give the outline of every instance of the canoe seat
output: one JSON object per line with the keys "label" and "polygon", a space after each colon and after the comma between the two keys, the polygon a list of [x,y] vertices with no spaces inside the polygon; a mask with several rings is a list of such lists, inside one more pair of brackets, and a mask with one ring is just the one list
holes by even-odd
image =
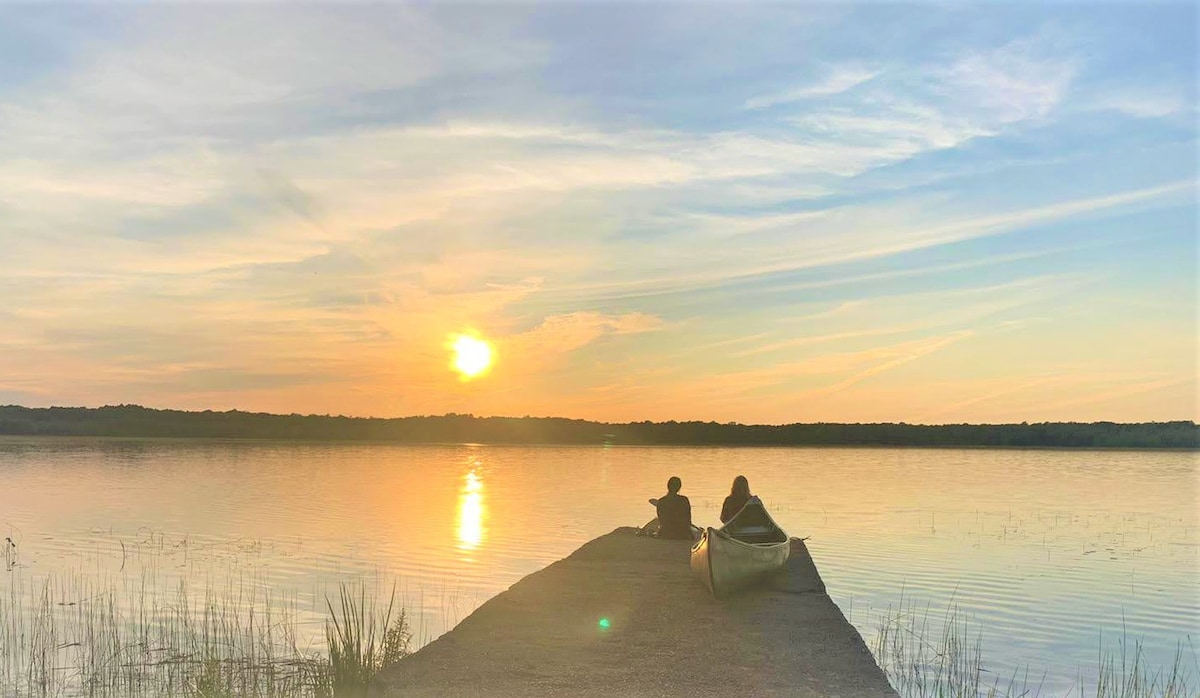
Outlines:
{"label": "canoe seat", "polygon": [[749,525],[736,528],[737,535],[746,534],[760,534],[769,532],[771,529],[764,525]]}
{"label": "canoe seat", "polygon": [[786,536],[776,528],[764,526],[755,525],[751,526],[744,526],[728,532],[735,538],[747,543],[775,543],[786,540]]}
{"label": "canoe seat", "polygon": [[788,540],[787,534],[778,527],[766,512],[760,500],[756,497],[751,497],[746,504],[723,528],[727,534],[738,540],[752,544],[780,543]]}

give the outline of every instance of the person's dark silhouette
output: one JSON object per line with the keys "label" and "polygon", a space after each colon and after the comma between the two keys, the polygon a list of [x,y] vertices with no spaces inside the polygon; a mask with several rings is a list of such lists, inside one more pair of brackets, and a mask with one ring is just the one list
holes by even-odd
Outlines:
{"label": "person's dark silhouette", "polygon": [[668,494],[658,499],[655,503],[659,525],[658,537],[674,539],[692,539],[690,502],[686,496],[678,494],[681,487],[681,482],[680,478],[672,476],[667,483]]}
{"label": "person's dark silhouette", "polygon": [[731,494],[725,498],[720,516],[721,523],[726,523],[732,519],[745,505],[751,496],[748,480],[744,476],[740,475],[734,479],[731,490]]}

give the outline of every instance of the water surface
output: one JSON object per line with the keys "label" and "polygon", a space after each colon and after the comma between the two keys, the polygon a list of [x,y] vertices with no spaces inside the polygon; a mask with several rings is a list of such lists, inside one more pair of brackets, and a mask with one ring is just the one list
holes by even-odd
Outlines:
{"label": "water surface", "polygon": [[355,578],[386,588],[395,580],[422,642],[437,636],[494,594],[614,527],[643,523],[654,514],[645,499],[661,494],[668,475],[681,476],[698,524],[714,523],[733,475],[744,474],[781,525],[807,542],[832,597],[870,643],[881,616],[900,607],[928,609],[936,627],[950,605],[981,631],[986,667],[1003,675],[1026,668],[1039,680],[1047,672],[1043,694],[1064,693],[1080,678],[1095,675],[1098,646],[1137,641],[1154,664],[1170,665],[1181,642],[1191,663],[1189,634],[1200,626],[1200,538],[1197,527],[1197,455],[1177,452],[916,449],[417,446],[168,440],[0,438],[0,535],[12,536],[19,549],[19,566],[0,577],[0,592],[33,595],[40,579],[59,574],[100,587],[179,577],[219,587],[232,576],[250,579],[265,592],[297,601],[316,640],[325,596],[341,581]]}

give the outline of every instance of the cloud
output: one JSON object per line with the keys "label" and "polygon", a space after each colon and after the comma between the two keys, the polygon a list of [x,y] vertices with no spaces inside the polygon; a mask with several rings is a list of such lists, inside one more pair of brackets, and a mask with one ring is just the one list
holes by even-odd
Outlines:
{"label": "cloud", "polygon": [[[59,95],[21,107],[11,145],[27,141],[32,130],[70,118],[84,143],[142,143],[147,135],[160,146],[149,153],[137,147],[78,158],[41,150],[37,159],[16,157],[0,168],[0,195],[16,215],[9,229],[22,237],[11,263],[28,269],[52,257],[64,237],[78,239],[86,232],[88,251],[71,264],[202,271],[246,265],[294,262],[326,253],[382,230],[431,222],[458,237],[472,237],[462,231],[517,215],[534,218],[546,197],[658,195],[704,201],[707,191],[727,203],[755,202],[767,190],[837,195],[828,178],[846,179],[994,132],[992,125],[945,112],[945,105],[899,103],[892,95],[903,86],[883,82],[881,69],[850,65],[834,66],[823,84],[807,88],[811,94],[840,95],[870,81],[875,112],[838,106],[792,122],[802,131],[744,128],[709,132],[655,128],[606,128],[600,124],[457,117],[413,123],[383,123],[299,134],[278,133],[263,141],[228,142],[152,119],[140,121],[132,132],[104,132],[104,117],[158,94],[215,92],[179,79],[172,65],[192,66],[217,44],[228,49],[207,70],[225,74],[247,61],[246,78],[287,87],[286,97],[263,91],[261,100],[242,99],[234,88],[210,108],[229,113],[220,122],[238,132],[256,132],[255,121],[277,107],[291,108],[293,94],[318,95],[327,102],[341,103],[340,91],[403,89],[460,71],[492,71],[477,59],[492,52],[483,46],[463,58],[436,51],[409,66],[404,49],[376,46],[385,37],[339,15],[326,25],[324,13],[313,10],[286,24],[271,47],[246,42],[253,31],[226,37],[227,20],[201,21],[195,37],[176,42],[169,38],[187,22],[172,13],[150,13],[139,24],[141,42],[105,46],[79,75],[61,81]],[[193,217],[249,195],[322,228],[305,232],[293,218],[237,220],[222,237],[182,235],[144,245],[111,240],[115,232],[158,216],[161,227],[179,231],[189,225],[166,214]],[[1018,45],[962,59],[944,82],[951,84],[981,74],[995,77],[1032,64],[1033,49]],[[350,33],[352,49],[333,66],[308,69],[280,60],[316,32],[321,35],[304,55],[325,56]],[[455,31],[413,10],[387,15],[397,31],[425,37],[455,37]],[[799,224],[801,218],[829,217],[827,210],[767,217],[724,218],[725,232]],[[99,90],[92,83],[93,72],[135,73],[146,65],[148,87]],[[273,21],[272,13],[251,9],[243,13],[250,28]],[[512,65],[536,63],[539,50],[532,48]],[[403,63],[403,71],[378,75],[378,65]],[[77,120],[80,110],[100,114],[95,120]],[[270,172],[273,184],[264,182],[258,172]],[[189,111],[209,109],[181,102]]]}
{"label": "cloud", "polygon": [[1078,72],[1078,62],[1074,58],[1058,55],[1052,42],[1036,36],[1017,40],[992,50],[971,52],[959,58],[947,68],[936,72],[936,90],[945,97],[968,105],[987,121],[1002,124],[1047,117],[1062,103],[1073,80]]}
{"label": "cloud", "polygon": [[[491,12],[490,21],[466,29],[446,22],[432,12],[404,5],[379,6],[297,7],[283,12],[268,6],[230,6],[217,13],[205,7],[180,5],[105,12],[120,20],[121,31],[94,31],[74,46],[74,70],[46,76],[47,93],[22,90],[26,108],[0,111],[11,132],[57,138],[59,146],[47,156],[72,148],[88,153],[169,146],[198,136],[220,140],[257,134],[270,141],[281,135],[280,126],[292,127],[295,117],[318,105],[334,114],[359,113],[361,94],[411,89],[439,77],[464,73],[495,75],[545,61],[545,51],[533,41],[520,42],[508,32],[513,19]],[[488,39],[504,36],[503,45]]]}
{"label": "cloud", "polygon": [[973,330],[963,330],[945,336],[929,338],[853,354],[836,357],[837,362],[849,359],[857,361],[869,362],[873,364],[832,385],[811,391],[807,395],[825,395],[843,390],[870,378],[917,360],[974,335]]}
{"label": "cloud", "polygon": [[521,356],[537,362],[572,352],[606,335],[626,335],[652,331],[660,328],[663,324],[661,318],[637,312],[620,315],[608,315],[592,312],[577,312],[545,318],[538,326],[527,332],[500,340],[502,346]]}
{"label": "cloud", "polygon": [[[797,85],[794,54],[765,41],[717,64],[670,60],[712,51],[689,38],[690,20],[627,55],[640,70],[615,70],[574,39],[575,7],[554,16],[507,7],[233,8],[221,13],[176,7],[98,9],[110,22],[89,23],[82,36],[52,33],[67,51],[62,62],[27,74],[0,94],[0,291],[10,312],[0,314],[0,367],[42,362],[36,381],[0,374],[19,389],[92,396],[125,381],[150,395],[158,384],[194,401],[236,399],[238,376],[261,387],[248,397],[265,407],[273,380],[280,396],[308,399],[291,379],[307,372],[332,378],[326,400],[398,410],[471,403],[444,368],[443,335],[470,326],[496,339],[505,363],[474,394],[528,391],[529,401],[567,394],[584,410],[589,389],[607,386],[604,403],[638,411],[653,404],[698,411],[719,393],[742,410],[788,404],[771,390],[854,386],[966,338],[990,342],[992,317],[1037,298],[1047,326],[1061,321],[1056,282],[1047,281],[1049,254],[1076,263],[1085,249],[1054,225],[1092,217],[1128,237],[1144,231],[1120,217],[1190,205],[1195,182],[1179,168],[1078,172],[1060,150],[1080,113],[1142,129],[1120,115],[1180,114],[1171,85],[1113,91],[1105,108],[1076,83],[1085,59],[1049,33],[981,45],[964,33],[912,51],[899,41],[845,64],[815,48],[806,63],[825,67],[815,81]],[[1032,192],[1005,165],[1016,161],[1046,182],[1051,160],[1072,187]],[[98,376],[91,392],[72,392],[79,375]],[[968,295],[977,286],[994,289],[995,299]],[[745,100],[750,80],[769,87]],[[1000,236],[1038,226],[1040,236]],[[1096,279],[1115,269],[1105,258]],[[913,293],[936,283],[938,294]]]}
{"label": "cloud", "polygon": [[[1195,386],[1197,382],[1195,376],[1181,378],[1173,377],[1135,381],[1112,389],[1103,390],[1094,384],[1081,387],[1074,395],[1064,400],[1051,401],[1038,407],[1047,412],[1061,411],[1065,408],[1078,408],[1082,406],[1109,403],[1148,393],[1154,393],[1172,388],[1187,387],[1191,390],[1184,391],[1184,395],[1191,395],[1192,406],[1195,410]],[[1180,416],[1186,419],[1186,414]]]}
{"label": "cloud", "polygon": [[998,136],[1021,123],[1045,123],[1064,102],[1078,72],[1078,61],[1045,35],[1035,35],[991,49],[963,49],[948,64],[916,62],[889,67],[886,71],[846,65],[833,72],[825,84],[750,100],[746,107],[776,106],[818,95],[828,98],[817,103],[805,105],[803,111],[783,113],[779,120],[791,126],[794,141],[818,145],[808,154],[809,166],[844,177],[854,177],[874,169],[909,161],[930,153],[958,148],[976,139]]}
{"label": "cloud", "polygon": [[[1085,216],[1175,204],[1186,200],[1197,184],[1190,179],[1152,187],[1005,211],[959,211],[938,209],[945,204],[938,200],[856,204],[824,210],[821,215],[781,216],[777,214],[707,217],[702,220],[705,226],[756,232],[753,236],[740,236],[735,246],[688,246],[686,241],[695,237],[694,229],[678,236],[665,236],[643,246],[632,258],[675,259],[667,271],[633,266],[619,279],[610,274],[595,282],[556,286],[554,291],[574,297],[628,299],[709,289],[808,270],[877,259]],[[898,278],[1038,256],[1036,252],[1023,251],[990,259],[978,259],[864,275],[839,276],[804,282],[777,282],[779,292],[831,286],[874,278]]]}
{"label": "cloud", "polygon": [[[719,419],[757,413],[790,414],[800,404],[818,405],[822,399],[869,378],[922,358],[971,336],[970,330],[873,347],[860,351],[820,354],[799,361],[787,361],[740,370],[724,368],[718,356],[709,356],[705,362],[708,371],[694,372],[691,365],[654,366],[648,369],[623,372],[618,381],[603,384],[598,391],[589,391],[590,399],[603,397],[605,404],[620,408],[645,410],[655,408],[661,411],[658,418],[676,418]],[[710,395],[721,395],[717,413],[696,406],[709,405]],[[646,391],[656,396],[652,404],[646,404]],[[821,385],[832,377],[834,384]],[[790,421],[776,417],[773,422]]]}
{"label": "cloud", "polygon": [[743,108],[750,110],[764,109],[783,104],[788,104],[816,97],[823,97],[842,94],[876,78],[883,71],[856,64],[844,64],[831,67],[824,78],[819,82],[799,87],[792,88],[748,99]]}
{"label": "cloud", "polygon": [[826,138],[858,143],[875,148],[880,154],[890,154],[890,160],[903,160],[928,151],[954,148],[974,138],[990,136],[996,133],[993,128],[966,118],[943,114],[935,109],[900,103],[869,110],[833,110],[810,116],[794,118],[791,122],[804,130]]}
{"label": "cloud", "polygon": [[932,423],[947,419],[952,420],[964,414],[965,410],[976,405],[1027,392],[1034,389],[1056,384],[1060,384],[1070,379],[1062,376],[1043,376],[1025,380],[1008,379],[998,382],[999,387],[992,390],[990,385],[984,392],[975,394],[971,397],[957,402],[942,405],[919,416],[915,421],[919,423]]}
{"label": "cloud", "polygon": [[1144,88],[1122,89],[1107,91],[1095,101],[1095,109],[1115,111],[1136,118],[1157,118],[1175,115],[1186,111],[1189,105],[1185,95],[1169,88]]}
{"label": "cloud", "polygon": [[[997,380],[967,381],[940,387],[943,393],[961,393],[970,397],[936,406],[919,415],[915,420],[919,423],[954,423],[966,421],[981,421],[981,415],[993,415],[985,418],[991,421],[1036,421],[1061,419],[1072,410],[1119,401],[1142,395],[1154,394],[1195,384],[1195,377],[1181,378],[1154,372],[1110,370],[1099,372],[1059,366],[1054,374],[1014,375]],[[1163,418],[1156,415],[1142,418],[1157,419]],[[1168,401],[1160,406],[1170,409]],[[1104,418],[1101,411],[1097,418]]]}

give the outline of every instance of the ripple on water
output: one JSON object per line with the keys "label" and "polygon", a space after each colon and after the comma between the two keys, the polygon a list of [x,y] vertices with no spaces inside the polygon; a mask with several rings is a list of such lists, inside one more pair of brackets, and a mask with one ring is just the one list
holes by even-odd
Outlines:
{"label": "ripple on water", "polygon": [[144,569],[166,581],[186,575],[219,584],[224,574],[256,577],[282,595],[293,594],[309,606],[314,628],[325,595],[349,578],[398,589],[422,627],[418,637],[430,640],[498,591],[619,525],[639,525],[653,515],[644,500],[661,492],[668,475],[681,475],[698,523],[713,522],[734,474],[745,474],[787,531],[805,537],[831,594],[868,639],[886,608],[904,603],[927,609],[935,626],[950,605],[982,632],[988,665],[1011,670],[1030,663],[1072,678],[1095,668],[1098,638],[1141,640],[1155,658],[1168,663],[1178,642],[1200,625],[1196,580],[1200,560],[1194,454],[963,450],[428,447],[173,441],[8,440],[0,448],[7,484],[23,495],[7,503],[3,522],[20,540],[24,580],[60,573],[112,581]]}

